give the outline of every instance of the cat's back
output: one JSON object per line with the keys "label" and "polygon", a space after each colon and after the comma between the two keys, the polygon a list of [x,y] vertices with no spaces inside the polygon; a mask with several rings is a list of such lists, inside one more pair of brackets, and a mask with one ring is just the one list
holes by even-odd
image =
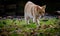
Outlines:
{"label": "cat's back", "polygon": [[32,2],[30,1],[28,1],[25,6],[24,11],[25,16],[32,16],[33,11],[32,13],[32,7],[36,5]]}
{"label": "cat's back", "polygon": [[35,4],[33,2],[29,1],[25,4],[25,10],[27,10],[34,6]]}

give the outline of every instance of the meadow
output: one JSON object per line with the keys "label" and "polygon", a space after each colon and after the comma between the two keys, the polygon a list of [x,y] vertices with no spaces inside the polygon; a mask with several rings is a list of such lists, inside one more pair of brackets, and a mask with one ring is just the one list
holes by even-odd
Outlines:
{"label": "meadow", "polygon": [[25,19],[20,19],[14,18],[12,19],[8,18],[6,19],[0,19],[0,36],[60,36],[60,19],[54,18],[48,18],[50,19],[46,18],[41,18],[40,21],[40,25],[41,26],[37,27],[37,24],[33,23],[31,19],[30,22],[30,24],[26,24],[24,20]]}

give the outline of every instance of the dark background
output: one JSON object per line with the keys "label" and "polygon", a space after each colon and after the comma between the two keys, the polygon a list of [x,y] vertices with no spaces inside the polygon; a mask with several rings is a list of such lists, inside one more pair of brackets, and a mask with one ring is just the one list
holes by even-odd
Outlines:
{"label": "dark background", "polygon": [[0,16],[9,16],[7,15],[16,16],[14,15],[19,16],[23,16],[24,14],[24,7],[27,1],[31,1],[36,4],[42,6],[42,5],[46,5],[46,12],[52,15],[60,15],[60,14],[56,12],[56,11],[60,10],[60,0],[3,0],[5,1],[1,0],[0,1]]}

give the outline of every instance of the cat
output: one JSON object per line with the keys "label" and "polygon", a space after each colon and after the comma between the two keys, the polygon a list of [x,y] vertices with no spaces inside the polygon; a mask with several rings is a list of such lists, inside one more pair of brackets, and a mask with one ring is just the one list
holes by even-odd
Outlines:
{"label": "cat", "polygon": [[41,6],[37,5],[30,1],[28,1],[25,6],[24,10],[24,14],[25,22],[28,24],[30,24],[29,20],[30,22],[30,18],[33,18],[33,23],[35,23],[39,25],[40,25],[39,17],[40,18],[42,16],[44,16],[45,12],[46,5]]}

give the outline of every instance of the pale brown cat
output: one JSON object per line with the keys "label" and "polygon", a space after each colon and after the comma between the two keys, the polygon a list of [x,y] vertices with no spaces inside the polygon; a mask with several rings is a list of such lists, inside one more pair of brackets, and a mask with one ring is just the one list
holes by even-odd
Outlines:
{"label": "pale brown cat", "polygon": [[28,1],[25,6],[24,11],[24,13],[25,21],[28,25],[29,23],[30,18],[33,18],[33,22],[37,24],[40,24],[40,21],[39,20],[40,16],[44,16],[45,12],[46,5],[42,6],[37,5],[33,3],[30,1]]}

